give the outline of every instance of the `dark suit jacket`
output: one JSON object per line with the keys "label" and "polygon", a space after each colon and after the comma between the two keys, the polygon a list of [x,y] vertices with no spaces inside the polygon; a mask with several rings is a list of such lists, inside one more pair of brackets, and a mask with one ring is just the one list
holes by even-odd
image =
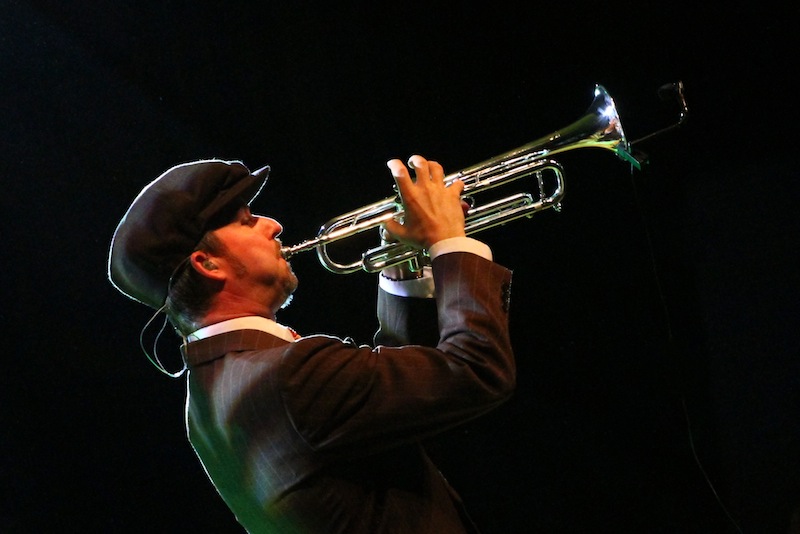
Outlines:
{"label": "dark suit jacket", "polygon": [[457,496],[419,446],[421,439],[478,416],[507,399],[515,385],[515,369],[508,331],[507,312],[511,272],[498,265],[468,253],[451,253],[436,258],[432,265],[437,294],[438,336],[431,346],[414,345],[414,322],[419,314],[417,299],[400,298],[381,292],[379,299],[379,328],[376,349],[325,336],[309,336],[290,343],[258,330],[240,330],[188,344],[185,353],[188,366],[187,428],[190,441],[214,484],[241,524],[250,532],[446,534],[475,531]]}

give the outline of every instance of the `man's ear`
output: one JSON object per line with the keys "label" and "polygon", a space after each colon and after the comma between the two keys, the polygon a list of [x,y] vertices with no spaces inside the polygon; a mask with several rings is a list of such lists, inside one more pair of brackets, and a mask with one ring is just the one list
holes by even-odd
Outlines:
{"label": "man's ear", "polygon": [[220,280],[224,278],[224,274],[222,272],[207,253],[203,251],[194,251],[190,256],[190,262],[195,271],[202,275],[216,280]]}

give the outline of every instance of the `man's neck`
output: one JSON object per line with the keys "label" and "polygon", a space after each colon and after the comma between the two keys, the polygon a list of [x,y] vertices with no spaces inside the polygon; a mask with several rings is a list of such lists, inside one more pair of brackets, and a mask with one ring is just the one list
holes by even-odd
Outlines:
{"label": "man's neck", "polygon": [[210,308],[203,318],[200,325],[203,326],[241,317],[254,316],[264,317],[271,320],[275,321],[275,310],[269,306],[257,300],[249,298],[245,298],[238,295],[222,292],[216,296]]}

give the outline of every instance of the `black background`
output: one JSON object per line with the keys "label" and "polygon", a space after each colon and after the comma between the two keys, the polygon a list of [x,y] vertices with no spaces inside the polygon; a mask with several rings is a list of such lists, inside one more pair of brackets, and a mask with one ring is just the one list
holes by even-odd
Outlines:
{"label": "black background", "polygon": [[[455,171],[559,129],[582,115],[598,82],[614,96],[630,140],[675,122],[677,107],[656,97],[658,86],[682,79],[692,115],[682,128],[644,146],[651,163],[640,173],[601,150],[573,151],[560,158],[567,171],[568,192],[562,213],[549,212],[482,234],[499,262],[515,270],[511,324],[520,370],[516,397],[492,414],[430,442],[429,449],[486,533],[659,532],[787,532],[800,504],[798,396],[800,377],[797,236],[798,171],[794,159],[799,8],[693,2],[415,4],[349,3],[324,7],[306,3],[149,1],[11,1],[0,6],[0,131],[2,176],[4,333],[0,529],[4,532],[237,532],[241,531],[206,478],[183,435],[183,383],[163,377],[148,364],[138,347],[138,334],[151,312],[118,294],[106,280],[106,249],[119,218],[142,186],[176,163],[202,158],[242,159],[250,168],[272,165],[271,183],[254,208],[282,221],[287,244],[313,236],[322,221],[391,194],[385,160],[420,153]],[[327,273],[310,254],[292,262],[302,282],[292,306],[278,318],[306,333],[325,332],[369,343],[374,326],[375,277],[361,273],[343,277]],[[160,352],[169,367],[177,366],[176,339],[167,334]]]}

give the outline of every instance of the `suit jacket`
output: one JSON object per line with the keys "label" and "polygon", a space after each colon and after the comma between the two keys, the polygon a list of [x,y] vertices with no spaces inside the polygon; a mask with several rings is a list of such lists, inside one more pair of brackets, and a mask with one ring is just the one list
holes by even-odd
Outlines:
{"label": "suit jacket", "polygon": [[[238,330],[191,343],[184,349],[188,367],[187,427],[189,439],[215,487],[249,533],[385,533],[444,534],[476,531],[456,494],[421,449],[420,440],[482,414],[507,399],[515,387],[515,369],[509,337],[507,315],[511,272],[472,253],[451,253],[436,258],[432,265],[437,295],[434,303],[379,293],[379,327],[374,348],[319,334],[290,343],[258,330]],[[430,303],[438,319],[438,335],[422,335],[431,345],[415,345],[415,321],[421,317],[436,325],[434,315],[421,309]]]}

